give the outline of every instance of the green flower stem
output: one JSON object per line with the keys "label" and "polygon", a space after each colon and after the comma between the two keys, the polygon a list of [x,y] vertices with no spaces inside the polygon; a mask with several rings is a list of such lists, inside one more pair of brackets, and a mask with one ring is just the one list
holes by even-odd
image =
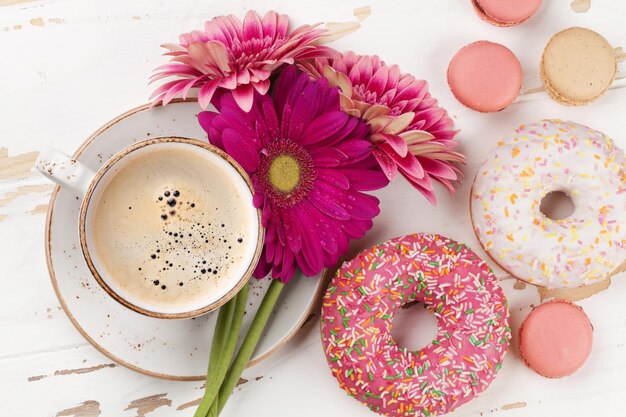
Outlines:
{"label": "green flower stem", "polygon": [[233,298],[226,303],[223,307],[219,309],[218,316],[214,329],[214,333],[210,353],[207,375],[206,385],[208,386],[213,376],[221,353],[224,347],[228,329],[232,321],[236,300]]}
{"label": "green flower stem", "polygon": [[211,405],[208,416],[217,416],[218,414],[219,395],[219,393],[215,398],[215,399]]}
{"label": "green flower stem", "polygon": [[[214,337],[215,347],[212,345],[210,356],[209,371],[207,375],[207,383],[204,396],[202,401],[195,412],[194,417],[206,417],[211,406],[219,392],[220,387],[223,382],[235,350],[239,335],[244,314],[249,284],[246,284],[227,304],[220,309],[215,329]],[[226,311],[222,314],[224,308]]]}
{"label": "green flower stem", "polygon": [[284,285],[279,279],[273,279],[266,293],[240,348],[228,371],[220,389],[218,397],[219,401],[217,408],[217,414],[210,414],[210,417],[217,417],[226,404],[249,360],[255,350],[260,338]]}

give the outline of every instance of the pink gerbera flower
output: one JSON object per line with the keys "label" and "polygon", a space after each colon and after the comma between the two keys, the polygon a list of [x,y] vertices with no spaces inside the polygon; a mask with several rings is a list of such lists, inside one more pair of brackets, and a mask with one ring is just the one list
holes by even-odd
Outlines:
{"label": "pink gerbera flower", "polygon": [[233,94],[223,94],[215,100],[218,112],[201,112],[198,117],[201,125],[208,133],[209,141],[231,155],[249,174],[255,191],[253,204],[262,210],[262,223],[266,230],[264,250],[254,276],[263,277],[271,270],[274,277],[286,282],[291,278],[297,264],[306,275],[311,276],[320,272],[322,268],[334,266],[340,256],[347,252],[349,240],[361,238],[372,226],[372,218],[379,214],[378,198],[360,192],[381,188],[387,184],[387,179],[377,167],[371,153],[371,144],[367,138],[369,129],[363,121],[340,110],[338,89],[330,86],[326,79],[311,80],[309,76],[290,66],[280,74],[274,84],[271,96],[255,93],[251,110],[245,113],[236,102]]}
{"label": "pink gerbera flower", "polygon": [[191,89],[199,88],[198,101],[202,108],[206,108],[217,88],[231,90],[234,99],[245,112],[251,109],[254,90],[264,95],[269,87],[269,78],[272,72],[283,64],[291,64],[300,59],[323,57],[332,57],[338,55],[333,49],[318,45],[329,32],[316,26],[304,25],[290,32],[288,16],[269,11],[262,19],[255,11],[249,11],[242,22],[235,16],[219,16],[205,23],[204,31],[195,31],[180,36],[180,44],[168,44],[162,45],[170,51],[164,54],[172,57],[169,63],[159,66],[151,78],[151,82],[168,77],[176,77],[175,80],[167,82],[155,90],[151,97],[155,104],[161,102],[165,105],[177,96],[186,97]]}
{"label": "pink gerbera flower", "polygon": [[450,192],[454,192],[453,181],[457,180],[460,172],[455,165],[464,163],[464,156],[452,150],[459,145],[452,139],[457,131],[452,128],[453,123],[445,110],[437,106],[437,101],[429,93],[426,81],[417,79],[409,74],[402,73],[397,65],[388,66],[377,56],[360,56],[351,51],[341,57],[316,59],[313,64],[302,64],[303,68],[316,78],[323,76],[329,80],[330,84],[340,87],[341,106],[344,110],[367,121],[372,130],[371,139],[374,146],[373,153],[389,180],[393,180],[398,171],[433,204],[437,203],[431,179],[441,182]]}

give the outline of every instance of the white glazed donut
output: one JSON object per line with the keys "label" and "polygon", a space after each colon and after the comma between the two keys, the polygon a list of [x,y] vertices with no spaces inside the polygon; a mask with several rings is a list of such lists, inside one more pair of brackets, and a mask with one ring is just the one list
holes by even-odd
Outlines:
{"label": "white glazed donut", "polygon": [[[510,274],[531,284],[553,288],[571,288],[590,284],[609,278],[626,261],[626,178],[623,152],[603,133],[572,122],[556,120],[544,120],[534,124],[520,126],[511,136],[499,143],[479,170],[473,185],[470,206],[475,233],[482,246],[493,259]],[[546,194],[553,191],[565,192],[572,200],[576,209],[571,215],[562,220],[551,220],[540,211],[541,201]]]}

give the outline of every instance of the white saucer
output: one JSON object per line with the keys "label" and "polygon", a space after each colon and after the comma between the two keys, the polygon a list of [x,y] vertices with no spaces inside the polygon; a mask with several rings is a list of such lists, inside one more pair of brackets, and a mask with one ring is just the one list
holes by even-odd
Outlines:
{"label": "white saucer", "polygon": [[[62,306],[75,327],[94,347],[113,360],[133,370],[156,377],[178,380],[201,380],[205,377],[216,312],[193,319],[181,320],[167,320],[147,317],[134,312],[115,301],[100,287],[89,271],[81,251],[78,228],[79,198],[56,186],[51,198],[46,225],[46,252],[48,267],[54,289]],[[199,110],[197,102],[179,102],[151,109],[146,105],[131,110],[119,116],[95,132],[74,154],[75,158],[95,171],[119,150],[139,141],[160,136],[179,136],[206,140],[206,135],[195,119]],[[250,364],[263,360],[284,345],[296,332],[309,315],[324,286],[321,277],[308,279],[301,275],[296,275],[283,291]],[[249,294],[242,332],[247,330],[269,283],[269,279],[253,280]]]}

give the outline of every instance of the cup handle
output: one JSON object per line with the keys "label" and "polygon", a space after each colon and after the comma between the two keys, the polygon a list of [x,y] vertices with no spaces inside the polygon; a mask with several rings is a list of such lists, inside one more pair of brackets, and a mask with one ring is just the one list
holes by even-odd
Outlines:
{"label": "cup handle", "polygon": [[84,196],[90,184],[95,176],[95,173],[84,165],[73,158],[58,150],[53,148],[48,148],[41,151],[35,163],[35,168],[45,176],[60,186],[70,190],[79,196]]}

